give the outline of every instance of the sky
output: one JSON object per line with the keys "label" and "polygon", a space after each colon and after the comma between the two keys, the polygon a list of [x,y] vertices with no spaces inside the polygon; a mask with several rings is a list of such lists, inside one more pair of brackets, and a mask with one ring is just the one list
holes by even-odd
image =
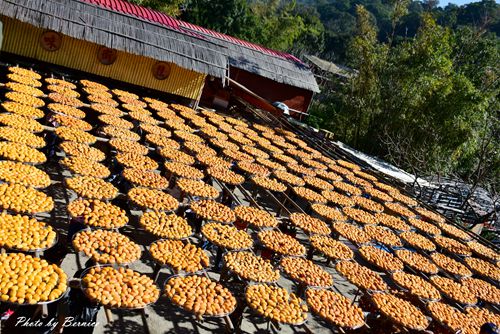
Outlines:
{"label": "sky", "polygon": [[[439,6],[444,7],[448,4],[450,3],[458,5],[461,5],[473,2],[476,2],[480,0],[440,0],[439,2]],[[497,0],[496,2],[498,2]]]}
{"label": "sky", "polygon": [[475,1],[467,0],[440,0],[439,2],[439,6],[444,7],[448,4],[450,3],[458,5],[461,5],[473,2]]}

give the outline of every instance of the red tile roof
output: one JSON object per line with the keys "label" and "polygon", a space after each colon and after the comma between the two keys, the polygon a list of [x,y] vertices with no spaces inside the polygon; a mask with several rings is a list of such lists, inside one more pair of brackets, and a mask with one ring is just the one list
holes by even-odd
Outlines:
{"label": "red tile roof", "polygon": [[132,4],[126,1],[120,0],[83,0],[83,1],[109,9],[119,12],[135,16],[145,20],[163,25],[176,30],[180,30],[180,28],[177,20],[163,13],[146,8],[138,5]]}
{"label": "red tile roof", "polygon": [[147,8],[127,2],[123,0],[83,0],[83,1],[118,12],[135,16],[142,19],[168,27],[168,28],[182,32],[186,34],[193,35],[203,38],[203,34],[249,48],[263,53],[288,60],[293,62],[302,63],[301,60],[290,54],[283,52],[274,50],[227,35],[186,22],[173,18],[163,13]]}

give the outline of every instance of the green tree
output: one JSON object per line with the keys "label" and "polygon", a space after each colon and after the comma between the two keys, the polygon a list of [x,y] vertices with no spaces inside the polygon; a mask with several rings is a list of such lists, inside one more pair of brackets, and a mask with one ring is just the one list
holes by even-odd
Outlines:
{"label": "green tree", "polygon": [[[424,11],[432,14],[437,20],[439,24],[455,29],[461,26],[479,27],[500,35],[500,5],[493,0],[483,0],[460,6],[451,4],[443,8],[436,5],[438,1],[394,0],[298,0],[298,2],[315,8],[320,15],[320,19],[325,28],[325,48],[321,57],[345,64],[349,61],[346,52],[351,39],[356,34],[356,5],[362,5],[374,16],[379,41],[386,42],[391,39],[398,44],[406,38],[411,38],[415,36],[421,22],[421,16]],[[400,3],[399,9],[408,10],[400,19],[395,21],[393,15],[398,14],[397,7]],[[396,27],[392,26],[393,22],[397,22]]]}
{"label": "green tree", "polygon": [[222,33],[238,37],[247,38],[251,38],[252,36],[247,26],[251,26],[255,23],[249,15],[247,3],[245,0],[215,0],[211,1],[197,0],[189,0],[186,5],[181,17],[182,19],[209,29],[215,30]]}
{"label": "green tree", "polygon": [[357,32],[349,48],[350,64],[358,73],[343,84],[337,78],[338,88],[321,98],[322,106],[315,105],[312,109],[315,124],[328,127],[343,140],[361,150],[379,155],[419,176],[426,174],[457,174],[472,184],[488,184],[498,188],[499,168],[499,131],[498,76],[499,50],[497,37],[476,28],[466,27],[455,30],[438,25],[430,13],[423,14],[416,36],[394,44],[382,43],[376,38],[375,21],[363,7],[357,7]]}
{"label": "green tree", "polygon": [[186,0],[127,0],[133,3],[159,11],[163,12],[173,17],[177,17],[181,14],[181,10],[182,6],[186,3]]}
{"label": "green tree", "polygon": [[346,104],[354,115],[354,123],[355,129],[352,140],[353,144],[357,146],[368,131],[370,124],[375,116],[380,112],[380,83],[379,74],[382,66],[384,65],[386,56],[386,48],[378,42],[376,30],[373,17],[363,6],[359,5],[356,7],[358,19],[357,20],[357,33],[351,43],[348,54],[351,61],[351,66],[357,69],[358,74],[351,79],[349,85],[350,92],[344,98]]}
{"label": "green tree", "polygon": [[465,26],[455,31],[455,39],[454,62],[455,70],[469,78],[480,91],[484,101],[477,127],[478,131],[471,144],[464,152],[456,171],[458,175],[474,187],[482,186],[492,193],[498,192],[500,188],[500,106],[498,95],[500,87],[500,69],[496,64],[500,63],[499,39],[492,33],[488,33],[484,30],[480,30]]}
{"label": "green tree", "polygon": [[[463,72],[457,71],[454,65],[454,37],[451,31],[438,25],[429,14],[424,14],[422,24],[415,38],[404,42],[391,50],[388,63],[382,75],[382,98],[384,111],[368,136],[380,139],[375,150],[392,158],[402,167],[412,170],[419,169],[418,173],[446,174],[456,169],[466,150],[474,150],[473,144],[478,134],[478,125],[484,114],[484,109],[488,99]],[[410,152],[422,152],[418,156]]]}
{"label": "green tree", "polygon": [[321,52],[324,38],[324,29],[315,10],[306,6],[297,6],[296,1],[274,0],[257,0],[249,2],[242,0],[216,0],[212,1],[196,0],[190,0],[187,4],[181,18],[189,22],[233,36],[238,37],[274,49],[285,51],[293,50],[300,54],[306,53],[310,50]]}
{"label": "green tree", "polygon": [[294,11],[294,15],[302,20],[304,24],[304,26],[299,35],[293,42],[292,46],[287,48],[287,51],[299,57],[308,54],[320,55],[324,51],[325,45],[325,31],[324,26],[320,19],[319,14],[315,8],[311,6],[297,5]]}
{"label": "green tree", "polygon": [[269,0],[257,0],[250,3],[250,10],[253,16],[260,22],[253,27],[255,40],[258,43],[274,49],[285,50],[291,47],[293,43],[300,35],[305,28],[304,22],[301,17],[294,14],[294,10],[296,5],[295,1]]}

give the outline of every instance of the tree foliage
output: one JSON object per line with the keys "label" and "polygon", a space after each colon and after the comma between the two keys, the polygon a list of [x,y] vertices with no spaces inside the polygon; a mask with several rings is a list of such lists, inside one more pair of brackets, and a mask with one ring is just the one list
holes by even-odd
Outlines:
{"label": "tree foliage", "polygon": [[456,29],[463,26],[474,26],[494,33],[498,36],[500,32],[500,5],[493,0],[486,0],[461,6],[451,4],[443,8],[437,6],[437,1],[391,0],[209,0],[128,0],[128,1],[158,10],[195,24],[250,41],[274,49],[291,52],[299,56],[306,54],[314,54],[326,59],[345,64],[349,62],[347,50],[357,30],[357,6],[361,5],[369,12],[377,32],[378,41],[398,43],[416,35],[421,22],[420,18],[423,12],[430,13],[440,25]]}
{"label": "tree foliage", "polygon": [[416,35],[394,44],[376,39],[376,26],[365,7],[357,6],[357,31],[348,49],[348,57],[351,66],[357,70],[357,74],[345,82],[337,81],[338,89],[324,93],[321,104],[316,104],[312,110],[315,117],[312,121],[338,134],[341,139],[358,148],[386,158],[397,165],[418,175],[427,174],[455,174],[470,182],[484,181],[497,188],[500,171],[499,102],[498,104],[500,59],[498,37],[477,27],[460,27],[454,30],[438,24],[431,13],[423,12]]}
{"label": "tree foliage", "polygon": [[298,5],[295,1],[283,0],[256,0],[248,2],[244,0],[217,0],[211,1],[189,0],[181,18],[193,23],[274,49],[288,51],[294,51],[299,54],[310,52],[318,53],[322,51],[324,29],[315,8]]}
{"label": "tree foliage", "polygon": [[298,2],[316,9],[325,28],[325,47],[321,57],[338,62],[347,63],[349,59],[346,52],[351,39],[356,33],[356,6],[361,5],[367,9],[373,17],[380,41],[385,42],[392,38],[397,42],[416,35],[421,22],[420,18],[423,12],[430,13],[437,21],[441,25],[456,29],[462,26],[473,26],[493,32],[498,36],[500,32],[500,5],[493,0],[484,0],[461,6],[450,4],[443,8],[437,6],[437,1],[387,0],[302,0]]}
{"label": "tree foliage", "polygon": [[248,8],[245,0],[216,0],[212,1],[196,0],[191,0],[186,3],[184,12],[182,14],[181,18],[189,22],[230,35],[239,37],[252,38],[251,33],[248,32],[247,26],[252,24],[251,19],[247,14]]}
{"label": "tree foliage", "polygon": [[259,44],[272,49],[292,52],[299,56],[306,54],[321,54],[324,48],[324,26],[315,7],[299,4],[294,0],[213,0],[209,1],[203,0],[128,0],[134,3],[167,13],[167,14],[210,29]]}
{"label": "tree foliage", "polygon": [[186,0],[127,0],[130,2],[162,12],[163,12],[171,16],[176,17],[180,15],[182,7],[186,2]]}

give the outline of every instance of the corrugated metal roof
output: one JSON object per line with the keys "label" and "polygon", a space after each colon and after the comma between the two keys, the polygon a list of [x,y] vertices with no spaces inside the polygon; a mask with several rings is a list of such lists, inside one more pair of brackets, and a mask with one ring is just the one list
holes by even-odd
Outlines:
{"label": "corrugated metal roof", "polygon": [[139,18],[164,25],[176,30],[180,28],[177,20],[163,13],[156,11],[137,5],[130,3],[126,1],[116,0],[82,0],[84,1],[110,9],[124,13],[130,14],[139,17]]}

